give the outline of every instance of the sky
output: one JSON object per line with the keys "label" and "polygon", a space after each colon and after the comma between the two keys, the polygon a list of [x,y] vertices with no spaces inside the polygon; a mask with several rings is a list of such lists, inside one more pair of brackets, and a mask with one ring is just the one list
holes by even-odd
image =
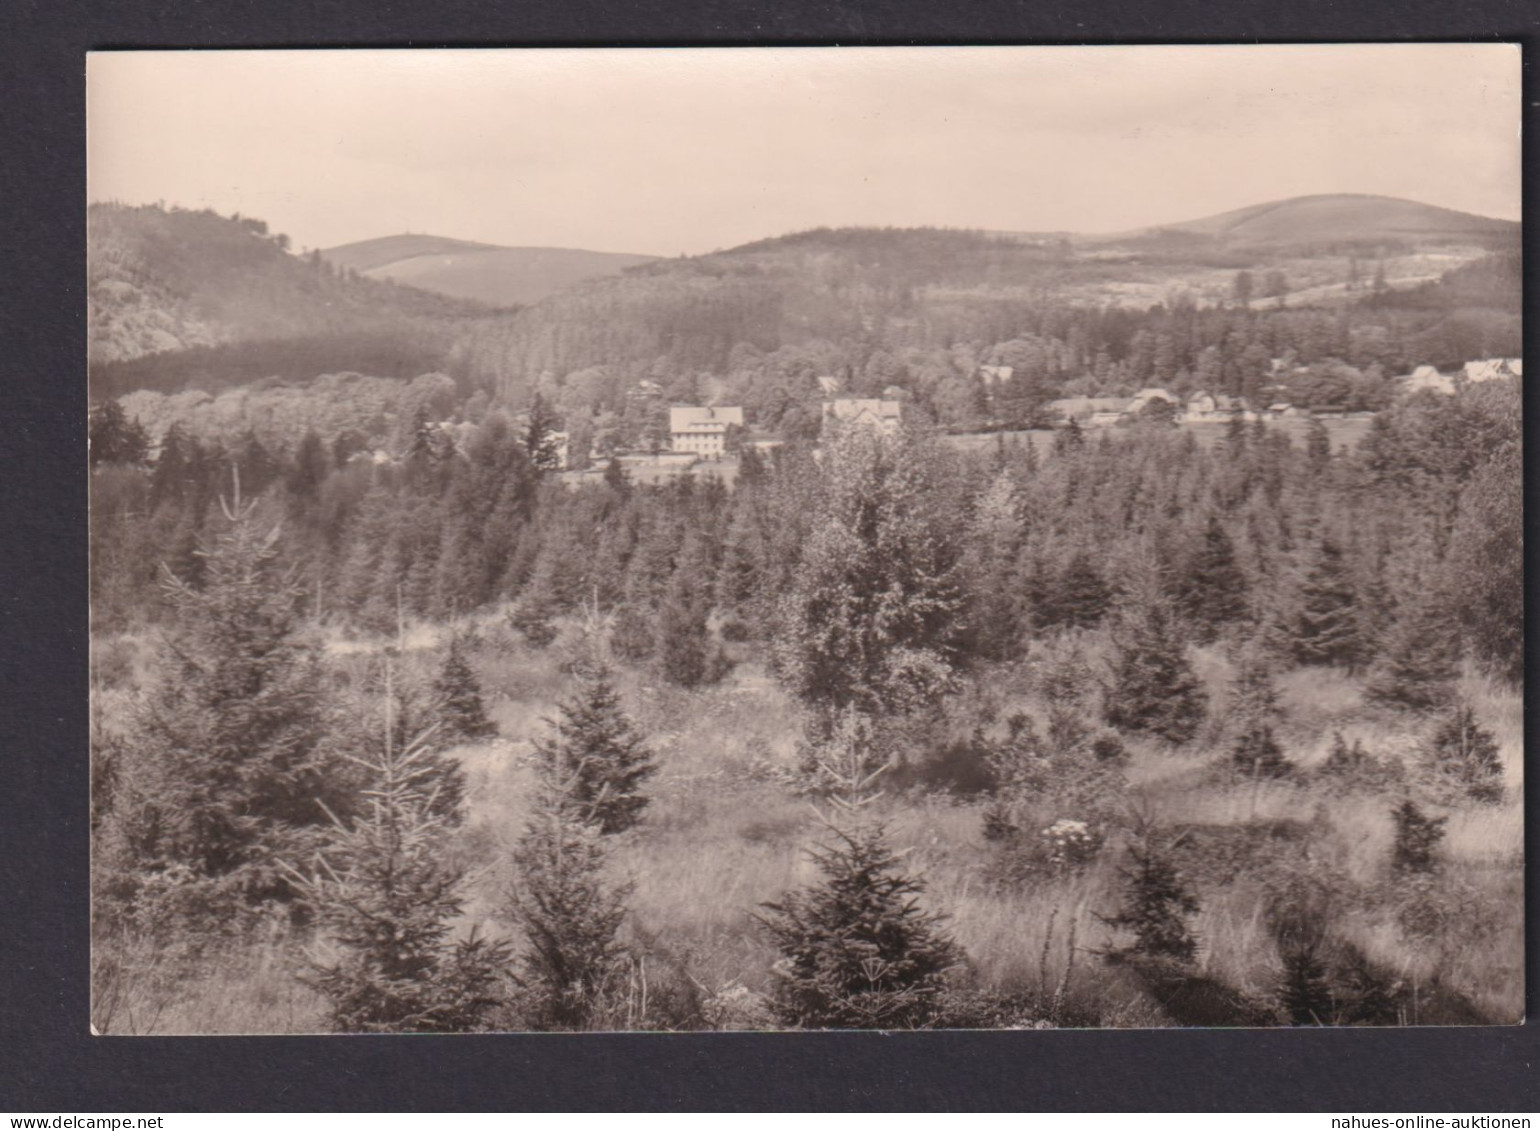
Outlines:
{"label": "sky", "polygon": [[93,200],[175,204],[258,217],[305,249],[412,231],[513,246],[551,246],[664,255],[695,254],[816,226],[945,226],[996,230],[1110,232],[1191,219],[1234,208],[1311,193],[1370,193],[1404,197],[1488,216],[1520,218],[1520,53],[1503,43],[1285,46],[98,52],[88,57],[88,196]]}

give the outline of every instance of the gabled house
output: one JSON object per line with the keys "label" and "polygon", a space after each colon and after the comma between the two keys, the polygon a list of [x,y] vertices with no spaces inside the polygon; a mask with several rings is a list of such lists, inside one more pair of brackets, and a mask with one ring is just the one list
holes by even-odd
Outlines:
{"label": "gabled house", "polygon": [[1013,378],[1014,368],[1010,366],[982,365],[979,369],[979,376],[985,387],[1008,382]]}
{"label": "gabled house", "polygon": [[823,401],[822,410],[823,427],[826,431],[833,424],[870,427],[885,435],[894,435],[901,425],[902,413],[902,402],[897,400],[852,398]]}

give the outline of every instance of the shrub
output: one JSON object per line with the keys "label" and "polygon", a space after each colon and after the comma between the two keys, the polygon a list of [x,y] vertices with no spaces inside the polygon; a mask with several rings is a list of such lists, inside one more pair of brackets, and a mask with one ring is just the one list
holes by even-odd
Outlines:
{"label": "shrub", "polygon": [[532,648],[545,649],[558,638],[559,631],[552,621],[553,610],[546,603],[534,600],[521,600],[507,618],[509,624]]}

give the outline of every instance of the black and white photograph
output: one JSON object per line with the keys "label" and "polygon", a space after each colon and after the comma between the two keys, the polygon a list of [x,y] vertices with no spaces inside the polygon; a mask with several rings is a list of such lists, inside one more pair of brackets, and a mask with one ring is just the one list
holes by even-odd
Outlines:
{"label": "black and white photograph", "polygon": [[1494,1026],[1524,1021],[1521,52],[1513,43],[92,51],[86,65],[90,680],[90,1032],[114,1036]]}

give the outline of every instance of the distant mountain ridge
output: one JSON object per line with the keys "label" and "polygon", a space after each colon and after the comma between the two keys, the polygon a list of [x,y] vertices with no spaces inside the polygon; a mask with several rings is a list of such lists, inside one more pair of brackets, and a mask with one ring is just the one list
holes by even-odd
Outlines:
{"label": "distant mountain ridge", "polygon": [[1480,244],[1517,236],[1521,226],[1516,222],[1486,217],[1401,198],[1366,194],[1317,194],[1258,204],[1190,221],[1159,225],[1097,239],[1112,241],[1156,237],[1171,233],[1208,237],[1233,245],[1280,246],[1384,240],[1469,240]]}
{"label": "distant mountain ridge", "polygon": [[510,247],[422,234],[396,234],[322,250],[322,258],[341,269],[350,269],[368,278],[387,280],[454,297],[502,307],[527,305],[584,280],[617,274],[628,268],[654,260],[654,256],[549,247]]}

